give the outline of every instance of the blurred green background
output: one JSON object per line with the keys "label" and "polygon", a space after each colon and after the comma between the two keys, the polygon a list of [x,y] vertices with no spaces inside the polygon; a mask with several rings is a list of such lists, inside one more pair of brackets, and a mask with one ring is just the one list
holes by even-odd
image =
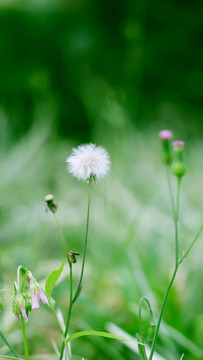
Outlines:
{"label": "blurred green background", "polygon": [[[0,286],[12,289],[18,264],[25,264],[43,285],[49,273],[61,265],[64,256],[57,229],[51,214],[46,214],[43,199],[46,194],[53,193],[59,206],[58,215],[69,249],[82,252],[86,218],[87,186],[73,178],[67,173],[65,161],[74,146],[88,142],[104,145],[111,156],[112,168],[106,179],[93,188],[87,262],[83,291],[74,308],[70,332],[90,329],[111,331],[126,336],[134,336],[138,330],[138,303],[141,296],[146,295],[152,303],[156,318],[172,271],[174,256],[173,225],[164,168],[161,163],[158,131],[164,128],[173,129],[175,139],[183,139],[186,143],[185,160],[188,173],[182,183],[180,234],[182,252],[187,246],[202,222],[202,150],[203,124],[202,120],[203,70],[202,28],[203,8],[201,1],[179,1],[93,0],[26,0],[22,1],[0,0],[0,187],[1,191],[0,214]],[[202,236],[181,268],[167,303],[157,349],[165,360],[178,360],[184,352],[184,360],[203,359],[202,260]],[[48,309],[44,305],[42,309],[31,313],[27,329],[32,360],[55,359],[53,341],[61,345],[56,323]],[[75,359],[96,360],[112,359],[123,360],[138,359],[133,343],[124,344],[111,340],[92,338],[82,338],[71,343]],[[7,305],[0,315],[0,329],[19,353],[23,353],[21,330],[11,311],[11,301],[6,294],[3,299]],[[64,275],[54,291],[54,296],[65,318],[67,314],[68,281],[65,269]],[[79,260],[74,269],[76,287],[81,264]],[[0,354],[9,351],[0,339]]]}

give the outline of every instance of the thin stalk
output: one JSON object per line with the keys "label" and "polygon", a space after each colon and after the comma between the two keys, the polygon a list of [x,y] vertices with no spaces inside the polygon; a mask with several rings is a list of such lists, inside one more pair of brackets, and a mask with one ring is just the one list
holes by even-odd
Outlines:
{"label": "thin stalk", "polygon": [[67,249],[63,233],[59,223],[58,218],[57,219],[56,213],[53,212],[53,215],[55,219],[58,229],[62,242],[62,243],[66,257],[70,267],[71,263],[69,258]]}
{"label": "thin stalk", "polygon": [[75,295],[73,299],[73,305],[77,298],[78,298],[81,287],[82,282],[83,278],[85,262],[86,254],[87,245],[88,233],[89,223],[90,205],[90,195],[91,181],[89,181],[88,192],[88,204],[87,213],[86,228],[85,239],[84,248],[82,264],[81,273],[77,289]]}
{"label": "thin stalk", "polygon": [[[65,335],[65,339],[68,333],[69,326],[72,310],[72,308],[80,293],[82,283],[84,272],[85,261],[86,255],[87,246],[88,232],[89,224],[90,204],[90,197],[91,181],[89,181],[88,190],[88,202],[87,213],[86,228],[84,246],[83,256],[81,272],[79,281],[77,289],[75,293],[74,297],[72,297],[72,267],[70,267],[70,302],[68,315],[66,324]],[[64,344],[62,344],[62,347],[60,356],[60,360],[63,358]]]}
{"label": "thin stalk", "polygon": [[179,259],[178,264],[180,265],[186,257],[190,251],[200,235],[203,229],[203,224],[202,224],[195,237],[187,249],[184,253],[182,257]]}
{"label": "thin stalk", "polygon": [[60,331],[63,338],[63,344],[65,348],[66,346],[67,356],[68,354],[68,359],[71,360],[71,358],[68,346],[66,340],[66,336],[65,338],[64,333],[59,320],[56,312],[54,308],[50,302],[49,304],[51,309],[53,313],[57,323]]}
{"label": "thin stalk", "polygon": [[[73,303],[72,302],[72,292],[73,294],[72,289],[72,265],[71,263],[70,270],[70,299],[68,315],[66,325],[64,336],[65,340],[68,333],[69,327],[69,326],[72,310]],[[64,342],[63,342],[61,350],[60,359],[61,360],[62,360],[63,356],[64,349],[65,345]]]}
{"label": "thin stalk", "polygon": [[19,265],[17,269],[17,282],[18,288],[20,291],[20,271],[22,267],[22,265]]}
{"label": "thin stalk", "polygon": [[171,182],[170,169],[170,165],[166,165],[166,171],[168,186],[169,192],[171,203],[173,218],[174,219],[175,219],[176,213],[175,207],[175,203],[174,201],[172,187]]}
{"label": "thin stalk", "polygon": [[23,314],[20,314],[21,320],[22,330],[24,343],[25,359],[28,360],[29,360],[29,356],[28,347],[26,333],[25,328],[25,324],[24,319],[22,315]]}
{"label": "thin stalk", "polygon": [[21,293],[23,293],[25,289],[26,281],[28,273],[28,272],[27,270],[24,276],[23,283],[21,289]]}
{"label": "thin stalk", "polygon": [[5,337],[0,330],[0,336],[6,345],[7,345],[11,352],[15,357],[18,357],[17,353],[15,351],[11,345],[9,343]]}
{"label": "thin stalk", "polygon": [[[177,271],[178,271],[179,263],[178,259],[179,255],[179,242],[178,229],[179,211],[180,191],[180,186],[181,182],[179,178],[178,177],[177,190],[177,197],[176,208],[173,214],[174,216],[175,237],[175,267],[170,281],[165,293],[161,307],[160,312],[155,331],[152,343],[151,350],[149,358],[149,360],[152,360],[154,352],[160,326],[165,306],[168,296],[169,293],[175,279]],[[169,185],[169,193],[170,191],[170,185]],[[173,198],[174,197],[171,197],[171,202]],[[170,180],[170,178],[170,177],[167,178]]]}
{"label": "thin stalk", "polygon": [[149,358],[149,360],[152,360],[155,348],[156,343],[159,330],[160,325],[162,318],[165,306],[168,295],[174,281],[178,268],[177,266],[174,271],[171,279],[167,289],[165,293],[161,308],[159,316],[156,327],[152,343],[151,350]]}

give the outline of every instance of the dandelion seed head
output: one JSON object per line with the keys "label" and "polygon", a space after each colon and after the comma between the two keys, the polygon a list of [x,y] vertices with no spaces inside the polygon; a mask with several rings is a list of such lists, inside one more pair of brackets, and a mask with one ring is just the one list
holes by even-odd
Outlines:
{"label": "dandelion seed head", "polygon": [[68,165],[69,170],[72,175],[80,180],[88,181],[92,178],[96,180],[99,180],[104,177],[110,168],[110,163],[109,156],[105,149],[100,146],[98,147],[92,144],[88,144],[86,145],[82,145],[78,147],[73,149],[72,154],[68,157],[66,161]]}

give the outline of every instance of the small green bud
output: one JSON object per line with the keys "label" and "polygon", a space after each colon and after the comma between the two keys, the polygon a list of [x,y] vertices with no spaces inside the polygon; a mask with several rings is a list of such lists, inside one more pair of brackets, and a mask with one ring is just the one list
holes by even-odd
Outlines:
{"label": "small green bud", "polygon": [[51,194],[45,196],[45,201],[47,205],[47,209],[54,213],[55,213],[57,209],[57,205],[54,201],[54,196]]}
{"label": "small green bud", "polygon": [[28,314],[32,309],[32,299],[30,295],[26,294],[23,295],[23,296],[25,300],[25,309],[27,316]]}
{"label": "small green bud", "polygon": [[72,263],[76,263],[77,261],[76,256],[81,255],[77,252],[73,251],[69,251],[68,254],[69,258],[71,262]]}
{"label": "small green bud", "polygon": [[21,293],[20,292],[18,293],[17,294],[15,298],[15,302],[19,309],[22,309],[20,308],[25,307],[25,300]]}
{"label": "small green bud", "polygon": [[182,141],[175,141],[174,143],[173,141],[174,155],[174,160],[172,166],[172,170],[173,174],[179,178],[180,180],[183,175],[184,175],[186,171],[183,161],[183,154],[184,142]]}
{"label": "small green bud", "polygon": [[156,324],[153,320],[152,322],[151,320],[150,325],[148,329],[147,340],[150,345],[151,345],[153,339],[156,326]]}

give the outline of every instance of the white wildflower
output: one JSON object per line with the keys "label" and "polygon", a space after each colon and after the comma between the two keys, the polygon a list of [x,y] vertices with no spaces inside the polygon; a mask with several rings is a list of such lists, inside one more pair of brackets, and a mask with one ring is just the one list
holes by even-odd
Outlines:
{"label": "white wildflower", "polygon": [[66,161],[68,164],[68,168],[71,174],[75,177],[82,180],[89,181],[95,181],[100,179],[104,177],[108,171],[110,167],[110,162],[108,154],[104,148],[100,146],[98,147],[92,144],[88,144],[86,145],[82,145],[76,148],[74,148],[72,154],[68,157]]}

